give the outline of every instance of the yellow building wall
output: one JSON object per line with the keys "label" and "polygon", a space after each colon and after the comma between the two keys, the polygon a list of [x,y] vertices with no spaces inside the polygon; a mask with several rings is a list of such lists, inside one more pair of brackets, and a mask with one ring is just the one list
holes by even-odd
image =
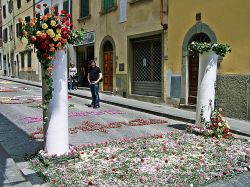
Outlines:
{"label": "yellow building wall", "polygon": [[[90,0],[90,10],[91,18],[78,22],[80,14],[80,4],[79,0],[72,1],[73,5],[73,21],[76,29],[84,28],[88,31],[94,31],[96,36],[95,47],[95,56],[97,60],[97,64],[102,63],[102,59],[100,57],[101,44],[105,36],[111,36],[115,42],[116,56],[116,69],[115,74],[119,75],[128,73],[128,66],[129,62],[128,53],[128,38],[132,36],[138,35],[138,37],[142,37],[145,33],[149,33],[149,36],[156,32],[163,34],[163,37],[166,38],[168,32],[163,32],[163,28],[160,21],[160,0],[142,1],[130,4],[128,0],[127,7],[127,21],[122,23],[121,24],[119,19],[120,13],[120,0],[117,0],[117,9],[113,11],[103,14],[101,14],[101,0]],[[126,64],[125,65],[125,71],[119,72],[118,65],[122,63]],[[166,54],[166,40],[164,40],[162,44],[164,49],[163,56],[167,55]],[[163,86],[162,90],[166,90]],[[164,81],[166,79],[161,79]],[[164,4],[166,1],[164,0]],[[115,79],[113,82],[115,83]]]}
{"label": "yellow building wall", "polygon": [[169,0],[169,11],[168,18],[169,22],[168,39],[168,56],[169,60],[168,64],[174,73],[181,74],[182,50],[182,44],[186,34],[191,27],[196,23],[195,17],[197,13],[201,12],[201,21],[209,26],[214,32],[217,38],[218,43],[228,43],[232,48],[232,52],[224,58],[219,69],[219,74],[250,74],[250,26],[249,22],[250,14],[250,0],[211,0],[207,1],[199,0]]}

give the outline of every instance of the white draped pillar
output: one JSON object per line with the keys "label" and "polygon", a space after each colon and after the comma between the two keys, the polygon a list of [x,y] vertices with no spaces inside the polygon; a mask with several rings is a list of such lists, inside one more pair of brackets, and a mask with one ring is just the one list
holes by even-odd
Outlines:
{"label": "white draped pillar", "polygon": [[53,64],[54,65],[52,79],[53,77],[53,86],[54,90],[53,92],[53,96],[50,102],[48,110],[48,127],[46,137],[45,151],[50,155],[56,154],[57,155],[61,155],[67,152],[69,148],[68,127],[68,97],[67,64],[67,56],[64,50],[60,50],[56,52],[55,57]]}
{"label": "white draped pillar", "polygon": [[197,100],[196,117],[196,124],[200,124],[201,118],[201,112],[203,113],[202,115],[206,122],[209,122],[211,114],[214,109],[215,90],[215,86],[217,73],[217,67],[218,55],[214,53],[216,52],[211,51],[209,52],[203,52],[205,53],[199,55],[199,68],[198,89],[198,96]]}

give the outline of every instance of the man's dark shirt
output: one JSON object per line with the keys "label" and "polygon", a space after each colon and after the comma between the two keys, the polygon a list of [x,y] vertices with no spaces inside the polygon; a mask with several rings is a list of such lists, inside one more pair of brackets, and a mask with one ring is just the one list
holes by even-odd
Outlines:
{"label": "man's dark shirt", "polygon": [[92,68],[92,66],[89,71],[89,76],[90,82],[97,81],[100,75],[99,75],[101,72],[100,68],[96,66],[97,67]]}

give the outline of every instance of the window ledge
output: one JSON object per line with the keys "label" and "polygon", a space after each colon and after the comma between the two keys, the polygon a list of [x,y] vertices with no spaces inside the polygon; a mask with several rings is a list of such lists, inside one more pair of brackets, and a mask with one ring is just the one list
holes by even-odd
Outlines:
{"label": "window ledge", "polygon": [[80,18],[77,19],[78,23],[83,22],[90,19],[91,17],[90,13],[89,15],[84,17]]}
{"label": "window ledge", "polygon": [[100,15],[103,15],[113,11],[117,10],[118,6],[117,8],[117,4],[116,6],[111,8],[107,10],[102,10],[100,11]]}

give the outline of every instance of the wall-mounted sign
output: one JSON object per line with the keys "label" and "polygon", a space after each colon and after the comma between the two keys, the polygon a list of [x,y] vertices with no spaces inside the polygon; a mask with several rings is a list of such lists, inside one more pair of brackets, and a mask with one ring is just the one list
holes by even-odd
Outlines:
{"label": "wall-mounted sign", "polygon": [[74,45],[75,46],[84,45],[88,44],[95,43],[95,32],[93,31],[89,32],[84,33],[83,40],[80,42]]}

